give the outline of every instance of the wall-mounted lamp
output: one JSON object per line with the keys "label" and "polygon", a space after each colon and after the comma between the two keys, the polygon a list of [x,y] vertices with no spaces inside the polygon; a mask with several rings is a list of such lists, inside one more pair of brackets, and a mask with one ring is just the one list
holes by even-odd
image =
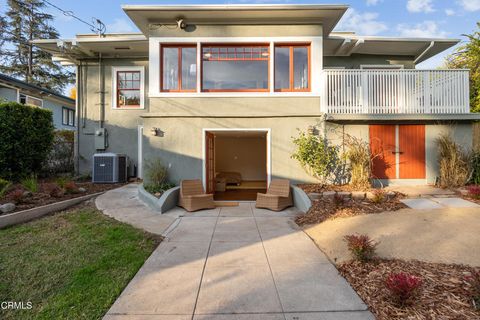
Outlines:
{"label": "wall-mounted lamp", "polygon": [[315,126],[309,126],[307,130],[308,134],[310,135],[314,135],[316,134],[316,130]]}
{"label": "wall-mounted lamp", "polygon": [[160,131],[158,128],[154,127],[153,126],[150,130],[151,135],[153,136],[157,136],[159,135],[159,131]]}

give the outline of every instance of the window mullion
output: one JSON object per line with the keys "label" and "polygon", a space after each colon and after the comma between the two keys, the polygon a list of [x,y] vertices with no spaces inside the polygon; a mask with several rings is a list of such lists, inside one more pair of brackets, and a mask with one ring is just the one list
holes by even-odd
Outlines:
{"label": "window mullion", "polygon": [[182,47],[179,47],[178,50],[178,91],[182,91]]}
{"label": "window mullion", "polygon": [[290,46],[289,48],[290,54],[289,65],[290,81],[289,86],[289,91],[294,91],[294,50],[293,46]]}

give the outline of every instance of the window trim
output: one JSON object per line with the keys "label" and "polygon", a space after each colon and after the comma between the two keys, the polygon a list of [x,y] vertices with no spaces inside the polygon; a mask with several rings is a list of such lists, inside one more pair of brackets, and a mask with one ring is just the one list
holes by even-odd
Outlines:
{"label": "window trim", "polygon": [[[62,106],[62,125],[66,126],[75,127],[75,110],[72,109],[67,107]],[[65,110],[67,113],[67,119],[64,118],[64,114]],[[73,119],[72,124],[70,124],[70,117]]]}
{"label": "window trim", "polygon": [[[112,69],[112,109],[117,110],[140,110],[145,109],[145,66],[113,66]],[[118,107],[118,72],[140,72],[140,106],[132,106]]]}
{"label": "window trim", "polygon": [[[159,81],[160,85],[160,93],[177,92],[196,92],[198,84],[195,84],[195,89],[182,89],[182,52],[183,48],[195,48],[196,50],[195,60],[196,66],[196,71],[198,75],[198,58],[197,60],[198,54],[198,49],[196,44],[184,43],[166,43],[160,45],[160,77]],[[163,89],[163,77],[164,65],[163,61],[164,53],[164,48],[178,48],[178,89],[174,90],[170,89]],[[196,81],[198,81],[198,77],[196,75]]]}
{"label": "window trim", "polygon": [[[222,93],[229,92],[235,93],[242,92],[257,92],[259,93],[270,92],[270,63],[272,59],[270,49],[270,43],[259,43],[237,42],[235,43],[201,43],[200,48],[200,60],[201,64],[200,69],[200,93],[212,93],[218,92]],[[268,54],[268,58],[259,60],[251,60],[254,61],[267,61],[267,89],[203,89],[203,74],[204,70],[203,63],[204,63],[203,56],[203,47],[266,47]],[[237,61],[234,59],[230,60],[213,60],[216,61]],[[238,60],[241,61],[246,61],[244,60]]]}
{"label": "window trim", "polygon": [[[274,52],[276,48],[289,48],[289,89],[281,88],[279,89],[275,88],[275,78],[274,81],[274,92],[311,92],[311,43],[274,43]],[[308,87],[303,89],[295,89],[294,86],[294,47],[307,47],[308,71]],[[274,57],[274,78],[275,76],[275,62],[276,62]]]}
{"label": "window trim", "polygon": [[20,92],[18,95],[18,103],[22,103],[20,101],[22,95],[26,97],[26,101],[28,98],[42,102],[40,106],[33,105],[26,102],[25,101],[25,105],[31,105],[37,107],[43,108],[44,104],[44,103],[43,99],[34,97],[34,96],[29,95]]}

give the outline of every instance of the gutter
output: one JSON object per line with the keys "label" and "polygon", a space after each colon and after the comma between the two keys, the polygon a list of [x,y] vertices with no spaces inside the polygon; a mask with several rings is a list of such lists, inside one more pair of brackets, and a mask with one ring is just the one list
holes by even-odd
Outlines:
{"label": "gutter", "polygon": [[415,63],[413,64],[417,64],[418,61],[430,51],[433,47],[435,43],[435,41],[431,41],[428,47],[421,53],[417,56],[413,62]]}

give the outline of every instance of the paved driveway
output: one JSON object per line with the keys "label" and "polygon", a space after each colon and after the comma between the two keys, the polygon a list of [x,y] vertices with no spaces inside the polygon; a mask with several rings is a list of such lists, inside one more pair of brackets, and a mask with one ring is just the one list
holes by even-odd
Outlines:
{"label": "paved driveway", "polygon": [[104,319],[219,320],[261,320],[354,319],[373,319],[366,306],[320,250],[314,244],[293,222],[294,208],[278,213],[256,209],[253,203],[241,203],[239,207],[225,207],[189,214],[185,213],[169,230],[166,238],[147,261],[108,312]]}

